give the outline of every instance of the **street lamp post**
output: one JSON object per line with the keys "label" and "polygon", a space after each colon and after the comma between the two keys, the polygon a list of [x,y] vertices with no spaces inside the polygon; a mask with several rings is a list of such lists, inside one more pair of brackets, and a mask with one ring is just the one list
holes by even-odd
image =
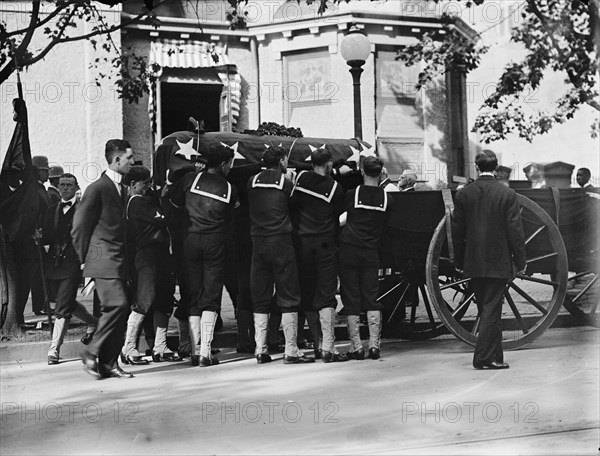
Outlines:
{"label": "street lamp post", "polygon": [[354,136],[359,139],[362,139],[362,117],[361,106],[360,83],[360,77],[363,70],[362,68],[371,51],[370,43],[367,37],[357,28],[352,28],[344,38],[341,43],[341,52],[342,56],[350,67],[350,72],[353,79],[354,113]]}

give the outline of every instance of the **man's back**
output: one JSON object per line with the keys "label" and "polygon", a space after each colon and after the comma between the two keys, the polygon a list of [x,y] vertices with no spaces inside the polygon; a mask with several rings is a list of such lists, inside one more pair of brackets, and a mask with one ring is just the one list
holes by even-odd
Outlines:
{"label": "man's back", "polygon": [[516,193],[500,183],[492,176],[484,175],[458,192],[456,196],[453,218],[453,229],[454,239],[457,249],[457,266],[464,269],[464,273],[468,277],[512,278],[515,273],[513,263],[519,270],[525,268],[525,255],[524,236]]}
{"label": "man's back", "polygon": [[287,234],[292,233],[292,225],[289,212],[289,199],[292,193],[293,185],[280,170],[268,169],[250,178],[248,185],[249,213],[251,221],[251,234],[254,236],[269,236]]}

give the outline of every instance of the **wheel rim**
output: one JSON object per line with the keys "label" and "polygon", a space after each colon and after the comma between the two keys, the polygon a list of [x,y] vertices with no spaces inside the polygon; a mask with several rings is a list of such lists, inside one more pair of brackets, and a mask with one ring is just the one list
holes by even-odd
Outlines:
{"label": "wheel rim", "polygon": [[[518,275],[513,282],[509,283],[504,293],[503,316],[503,348],[514,349],[532,341],[546,330],[555,319],[565,298],[567,279],[567,256],[563,240],[557,227],[545,211],[531,200],[521,195],[517,195],[521,210],[525,234],[527,255],[527,275]],[[469,288],[469,279],[461,277],[452,267],[446,253],[446,224],[444,218],[439,224],[432,238],[427,256],[426,279],[433,303],[439,316],[449,331],[461,340],[471,345],[476,344],[479,326],[479,321],[475,298]]]}

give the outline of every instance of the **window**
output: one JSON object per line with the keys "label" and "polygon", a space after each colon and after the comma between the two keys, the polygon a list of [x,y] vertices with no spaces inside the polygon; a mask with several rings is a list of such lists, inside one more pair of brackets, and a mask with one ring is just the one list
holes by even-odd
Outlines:
{"label": "window", "polygon": [[336,88],[332,81],[330,71],[330,55],[328,51],[314,51],[283,56],[284,81],[283,90],[284,112],[284,122],[286,126],[300,128],[305,136],[316,137],[331,137],[331,121],[332,105]]}
{"label": "window", "polygon": [[394,178],[408,167],[420,166],[424,157],[424,123],[421,99],[421,91],[416,89],[419,69],[417,66],[407,67],[401,62],[395,60],[396,50],[378,50],[376,57],[376,125],[377,147],[379,154],[386,164],[389,174]]}

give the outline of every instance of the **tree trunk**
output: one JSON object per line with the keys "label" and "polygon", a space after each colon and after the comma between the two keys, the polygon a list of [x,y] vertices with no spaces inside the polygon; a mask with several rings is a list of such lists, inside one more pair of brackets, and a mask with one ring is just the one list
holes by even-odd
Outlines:
{"label": "tree trunk", "polygon": [[7,306],[6,319],[0,331],[3,338],[19,338],[25,335],[17,320],[16,307],[16,269],[14,261],[14,255],[11,244],[0,227],[0,308]]}

